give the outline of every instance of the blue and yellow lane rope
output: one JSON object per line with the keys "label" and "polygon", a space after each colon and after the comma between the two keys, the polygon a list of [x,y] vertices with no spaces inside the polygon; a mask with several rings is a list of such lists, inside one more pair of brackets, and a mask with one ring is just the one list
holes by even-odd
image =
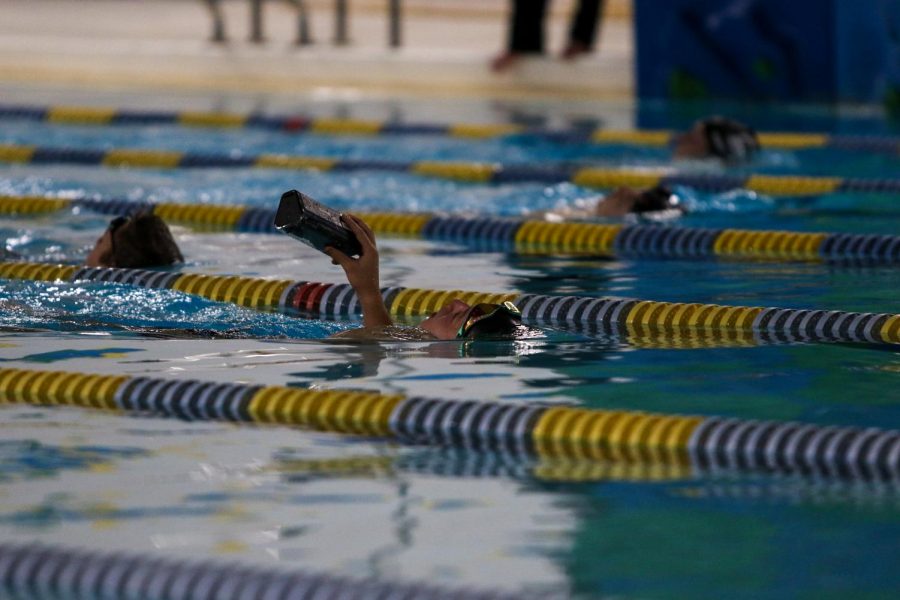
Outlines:
{"label": "blue and yellow lane rope", "polygon": [[578,408],[569,406],[450,400],[361,391],[308,389],[218,382],[6,368],[0,370],[0,403],[77,407],[122,413],[146,413],[189,420],[217,420],[302,427],[319,431],[381,437],[414,444],[482,450],[542,458],[682,466],[697,474],[717,470],[815,474],[827,477],[893,481],[900,479],[900,431],[820,426],[811,424]]}
{"label": "blue and yellow lane rope", "polygon": [[[552,141],[663,147],[672,144],[676,132],[668,130],[612,130],[604,128],[572,127],[557,129],[526,127],[514,124],[412,123],[378,120],[346,119],[191,111],[153,111],[81,106],[34,106],[0,105],[0,119],[24,119],[59,124],[88,125],[178,125],[190,127],[257,128],[286,132],[307,132],[326,135],[435,135],[475,139],[491,139],[520,135]],[[789,150],[822,148],[900,154],[900,138],[893,136],[857,135],[833,135],[821,133],[761,132],[758,137],[763,147]]]}
{"label": "blue and yellow lane rope", "polygon": [[[576,223],[560,223],[487,217],[461,217],[400,213],[360,213],[361,217],[381,236],[408,237],[434,241],[450,241],[485,251],[531,253],[557,253],[636,258],[675,258],[684,259],[729,258],[780,261],[869,261],[881,263],[900,263],[900,236],[893,235],[667,227],[656,225],[631,225]],[[151,210],[168,221],[207,229],[246,232],[273,233],[274,210],[250,207],[168,203],[145,203],[119,199],[99,199],[87,197],[68,199],[0,195],[0,215],[33,215],[53,212],[69,207],[85,208],[99,213],[119,215]]]}
{"label": "blue and yellow lane rope", "polygon": [[613,188],[624,185],[643,187],[658,185],[681,185],[705,191],[718,192],[741,188],[771,195],[797,196],[818,195],[841,192],[882,193],[900,193],[900,179],[892,178],[876,179],[807,176],[801,175],[736,175],[697,173],[681,173],[665,170],[596,167],[564,164],[508,164],[459,161],[400,161],[271,154],[245,155],[183,152],[151,149],[112,149],[106,150],[7,144],[0,144],[0,162],[31,164],[69,164],[171,169],[176,168],[250,168],[308,169],[343,172],[366,170],[401,172],[472,183],[571,182],[581,186],[595,188]]}
{"label": "blue and yellow lane rope", "polygon": [[[732,306],[692,303],[675,303],[632,299],[479,292],[391,287],[381,290],[390,313],[402,319],[426,316],[458,298],[470,304],[513,302],[522,310],[523,322],[638,339],[657,337],[675,343],[684,338],[686,346],[701,343],[704,339],[741,345],[785,341],[835,341],[882,344],[900,344],[900,314]],[[171,289],[217,301],[258,309],[302,314],[311,318],[334,319],[354,318],[361,312],[357,297],[350,285],[315,282],[113,268],[97,268],[25,262],[0,262],[0,278],[25,280],[77,282],[82,281],[109,282],[158,289]]]}

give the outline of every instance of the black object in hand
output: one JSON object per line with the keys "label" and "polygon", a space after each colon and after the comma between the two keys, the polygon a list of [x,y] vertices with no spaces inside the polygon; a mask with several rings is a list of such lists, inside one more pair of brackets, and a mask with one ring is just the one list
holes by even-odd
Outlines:
{"label": "black object in hand", "polygon": [[350,256],[360,256],[362,251],[361,246],[354,233],[343,224],[340,213],[295,190],[290,190],[282,195],[273,225],[281,231],[318,250],[324,252],[325,246],[331,246]]}

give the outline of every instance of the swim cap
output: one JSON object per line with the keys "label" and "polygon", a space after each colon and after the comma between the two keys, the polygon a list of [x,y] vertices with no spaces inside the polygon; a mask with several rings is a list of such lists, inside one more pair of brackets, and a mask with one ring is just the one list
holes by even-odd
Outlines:
{"label": "swim cap", "polygon": [[637,213],[657,212],[669,210],[684,210],[677,195],[673,193],[671,189],[662,185],[658,185],[639,194],[631,208],[630,212]]}
{"label": "swim cap", "polygon": [[701,121],[710,154],[728,162],[738,162],[749,160],[760,148],[756,133],[753,129],[737,121],[723,117],[715,116]]}
{"label": "swim cap", "polygon": [[521,311],[511,302],[504,302],[503,304],[483,303],[476,304],[469,309],[457,333],[457,338],[469,338],[478,336],[495,334],[500,335],[512,333],[521,321]]}

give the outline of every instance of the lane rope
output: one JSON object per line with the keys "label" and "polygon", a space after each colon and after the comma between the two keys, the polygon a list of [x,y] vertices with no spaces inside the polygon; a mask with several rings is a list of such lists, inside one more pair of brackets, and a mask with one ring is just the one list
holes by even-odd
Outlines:
{"label": "lane rope", "polygon": [[0,592],[14,598],[27,599],[67,598],[75,600],[118,600],[125,598],[156,600],[214,600],[347,598],[371,600],[398,598],[413,600],[468,598],[479,600],[511,600],[522,597],[536,598],[528,594],[471,588],[451,588],[425,583],[394,582],[371,578],[354,578],[310,571],[295,567],[278,570],[221,561],[202,561],[128,552],[99,551],[31,543],[26,544],[0,543]]}
{"label": "lane rope", "polygon": [[[893,235],[694,228],[639,224],[627,225],[574,222],[564,223],[491,217],[469,217],[400,213],[358,213],[378,235],[451,242],[484,252],[515,252],[525,254],[561,253],[607,257],[700,259],[719,258],[799,262],[900,263],[900,236]],[[252,233],[277,233],[273,226],[275,211],[257,207],[138,202],[115,198],[100,199],[88,197],[66,199],[20,196],[0,196],[0,215],[37,215],[74,207],[112,215],[132,214],[142,211],[152,211],[167,221],[212,230],[225,230]]]}
{"label": "lane rope", "polygon": [[[398,287],[382,288],[383,299],[391,314],[401,319],[427,316],[458,298],[470,304],[513,302],[521,309],[524,323],[638,339],[661,334],[676,340],[684,337],[686,345],[709,336],[733,343],[766,343],[771,341],[834,342],[853,342],[871,344],[900,344],[900,314],[865,313],[831,310],[749,307],[694,303],[679,303],[609,297],[558,296],[514,293],[488,293],[457,290],[438,290]],[[324,319],[356,318],[361,313],[357,297],[350,285],[316,282],[133,269],[97,268],[29,262],[0,262],[0,278],[40,281],[107,282],[157,289],[171,289],[221,302],[227,302],[250,308],[275,311]]]}
{"label": "lane rope", "polygon": [[223,154],[146,149],[90,149],[28,145],[0,144],[0,162],[42,165],[47,164],[62,164],[169,169],[176,168],[257,168],[308,169],[343,172],[368,171],[405,172],[418,175],[474,183],[549,183],[570,182],[583,187],[607,189],[621,186],[650,187],[657,185],[680,185],[708,192],[722,192],[741,188],[769,195],[798,196],[820,195],[842,192],[877,193],[900,193],[900,178],[849,178],[796,175],[739,175],[680,172],[660,168],[597,167],[558,163],[553,164],[535,163],[482,163],[463,161],[397,161],[385,159],[361,159],[273,154]]}
{"label": "lane rope", "polygon": [[143,413],[186,420],[218,420],[302,427],[318,431],[390,438],[404,443],[497,452],[515,456],[682,467],[696,474],[741,471],[791,473],[829,478],[895,481],[900,478],[900,431],[826,426],[802,423],[734,419],[712,416],[684,416],[632,411],[589,409],[571,406],[450,400],[363,391],[307,389],[219,382],[7,368],[0,370],[0,400],[12,404],[77,407],[121,413]]}
{"label": "lane rope", "polygon": [[[80,106],[46,106],[0,105],[0,119],[18,119],[63,124],[104,126],[123,125],[177,125],[189,127],[236,128],[253,128],[292,133],[312,133],[325,135],[388,136],[431,135],[470,139],[497,139],[515,136],[521,136],[559,143],[584,143],[596,145],[620,145],[662,147],[671,145],[677,133],[669,130],[618,130],[575,126],[560,128],[529,127],[513,124],[490,124],[421,122],[407,123],[395,121],[340,118],[320,118],[298,115],[292,116],[200,111],[167,111],[133,110]],[[821,148],[894,154],[900,153],[900,137],[885,135],[837,135],[821,133],[787,132],[760,132],[757,137],[764,148],[795,150]]]}

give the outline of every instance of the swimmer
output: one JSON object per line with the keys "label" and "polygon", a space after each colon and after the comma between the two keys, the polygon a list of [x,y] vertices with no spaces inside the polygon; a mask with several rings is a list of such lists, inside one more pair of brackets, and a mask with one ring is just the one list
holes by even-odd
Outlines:
{"label": "swimmer", "polygon": [[749,161],[760,148],[756,132],[752,128],[734,120],[718,116],[714,116],[696,121],[691,129],[674,137],[674,158],[699,159],[716,158],[726,163],[733,164]]}
{"label": "swimmer", "polygon": [[379,256],[373,231],[365,222],[351,214],[342,214],[342,220],[358,239],[362,249],[359,258],[353,258],[332,247],[326,247],[325,251],[332,259],[333,263],[342,267],[350,284],[356,292],[363,316],[363,328],[340,333],[331,337],[363,339],[450,340],[492,335],[508,336],[514,332],[521,319],[520,311],[511,303],[497,304],[482,303],[472,306],[459,299],[455,299],[427,318],[416,328],[395,326],[382,297],[379,276]]}
{"label": "swimmer", "polygon": [[635,214],[647,216],[679,216],[686,212],[678,196],[667,187],[662,185],[658,185],[651,188],[641,190],[628,187],[622,187],[618,188],[604,198],[598,201],[594,209],[594,216],[603,217],[620,217],[629,214]]}
{"label": "swimmer", "polygon": [[543,213],[532,213],[529,218],[540,218],[551,221],[561,221],[569,219],[589,219],[593,217],[616,218],[634,214],[653,219],[668,219],[680,217],[686,210],[675,193],[666,186],[660,185],[646,189],[636,189],[628,187],[620,187],[604,197],[597,199],[593,205],[584,208],[570,207]]}
{"label": "swimmer", "polygon": [[85,265],[90,267],[146,268],[166,266],[185,261],[167,225],[160,217],[149,212],[144,212],[129,216],[122,216],[114,218],[95,244],[85,261]]}
{"label": "swimmer", "polygon": [[[714,116],[697,121],[691,129],[674,137],[674,157],[686,159],[718,159],[727,164],[734,164],[749,161],[760,149],[756,132],[751,128],[735,120]],[[652,219],[665,219],[676,218],[687,211],[677,196],[667,186],[660,185],[642,190],[622,186],[603,198],[598,199],[592,208],[570,208],[544,213],[535,213],[530,216],[553,220],[599,217],[608,218],[624,217],[630,214],[636,214]]]}

